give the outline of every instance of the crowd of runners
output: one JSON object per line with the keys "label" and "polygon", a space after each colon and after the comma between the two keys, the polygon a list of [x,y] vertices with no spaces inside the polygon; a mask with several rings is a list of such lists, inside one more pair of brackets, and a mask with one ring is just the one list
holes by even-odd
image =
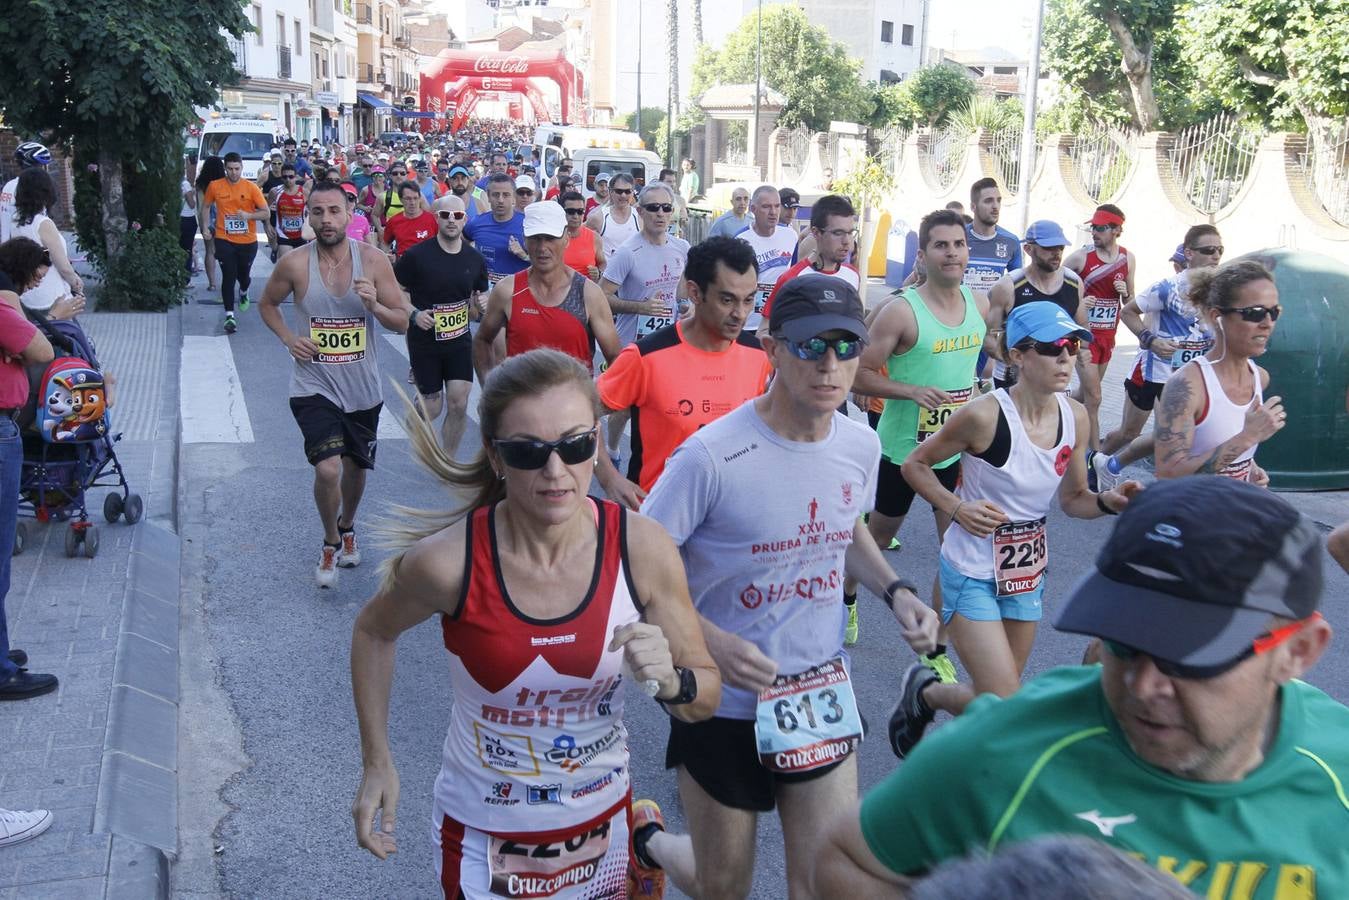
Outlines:
{"label": "crowd of runners", "polygon": [[[677,173],[643,185],[618,172],[578,191],[567,164],[549,181],[511,152],[354,147],[346,171],[287,142],[254,185],[228,155],[217,177],[183,187],[205,223],[211,214],[227,333],[249,305],[249,267],[264,230],[277,259],[260,299],[261,318],[294,360],[289,401],[311,466],[321,539],[314,576],[323,589],[362,560],[356,519],[375,456],[379,415],[404,414],[416,459],[463,499],[459,507],[399,516],[376,594],[357,616],[350,655],[364,773],[352,810],[359,844],[382,859],[395,851],[399,782],[387,730],[395,644],[401,633],[436,615],[449,653],[455,702],[434,791],[438,879],[446,897],[660,897],[668,881],[693,898],[749,896],[759,814],[778,811],[790,897],[977,896],[967,885],[995,883],[1014,857],[1027,896],[1074,896],[1072,885],[1109,884],[1112,897],[1348,896],[1349,711],[1300,679],[1326,648],[1331,630],[1319,613],[1323,542],[1314,526],[1269,492],[1257,449],[1288,422],[1275,386],[1258,363],[1282,312],[1273,276],[1256,261],[1227,262],[1218,228],[1198,224],[1183,235],[1168,277],[1147,286],[1124,245],[1125,211],[1103,203],[1090,218],[1091,245],[1074,249],[1057,222],[1035,221],[1020,238],[999,225],[1001,194],[992,178],[972,184],[968,202],[922,215],[914,273],[899,292],[867,285],[855,266],[858,213],[844,195],[817,197],[798,230],[799,193],[766,185],[739,188],[706,239],[691,246],[682,234]],[[850,654],[866,617],[893,615],[915,659],[896,679],[885,735],[902,765],[859,802],[857,748],[871,727],[853,692]],[[629,775],[624,680],[669,711],[667,756],[691,833],[675,834]],[[1084,572],[1054,626],[1093,638],[1084,663],[1021,684],[1042,614],[1046,569],[1061,563]],[[917,497],[930,505],[941,550],[938,572],[916,572],[890,550]],[[1102,435],[1101,396],[1120,321],[1140,338],[1119,428]],[[412,398],[385,412],[374,338],[381,329],[407,334]],[[1097,560],[1075,559],[1070,535],[1048,533],[1052,504],[1073,518],[1119,517]],[[480,441],[463,448],[470,386],[477,379]],[[1151,458],[1154,483],[1124,477],[1126,465]],[[958,718],[924,739],[938,711]],[[1337,531],[1330,550],[1343,560],[1349,538]],[[879,601],[860,611],[859,586]]]}

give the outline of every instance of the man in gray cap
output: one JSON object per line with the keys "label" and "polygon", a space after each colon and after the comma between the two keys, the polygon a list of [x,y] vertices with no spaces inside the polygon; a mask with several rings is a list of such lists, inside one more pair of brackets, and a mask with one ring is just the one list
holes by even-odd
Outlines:
{"label": "man in gray cap", "polygon": [[817,857],[813,886],[819,896],[884,896],[948,858],[1054,833],[1086,835],[1168,872],[1202,897],[1349,897],[1349,855],[1344,834],[1349,818],[1349,709],[1300,679],[1326,650],[1332,631],[1320,612],[1323,547],[1317,526],[1270,492],[1230,479],[1194,476],[1156,483],[1134,498],[1057,621],[1060,630],[1094,636],[1103,642],[1102,665],[1060,668],[1044,674],[1007,699],[985,696],[972,703],[961,718],[936,731],[854,811],[839,819]]}

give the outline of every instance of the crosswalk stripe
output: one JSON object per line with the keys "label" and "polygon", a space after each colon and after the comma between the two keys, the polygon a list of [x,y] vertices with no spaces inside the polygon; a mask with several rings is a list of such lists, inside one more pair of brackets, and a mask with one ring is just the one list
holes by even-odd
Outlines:
{"label": "crosswalk stripe", "polygon": [[[471,384],[469,396],[467,401],[468,419],[476,424],[477,420],[475,414],[478,408],[480,393],[480,387],[475,377]],[[409,359],[405,335],[385,332],[383,336],[404,361]],[[407,389],[410,397],[416,388],[408,384]]]}
{"label": "crosswalk stripe", "polygon": [[180,370],[180,407],[183,443],[253,443],[254,438],[243,389],[234,360],[229,339],[224,336],[184,336]]}

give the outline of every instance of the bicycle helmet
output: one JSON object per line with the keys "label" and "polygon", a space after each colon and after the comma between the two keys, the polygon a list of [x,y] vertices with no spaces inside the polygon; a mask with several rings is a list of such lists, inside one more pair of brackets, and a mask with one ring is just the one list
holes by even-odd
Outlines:
{"label": "bicycle helmet", "polygon": [[34,141],[20,143],[15,152],[15,160],[22,168],[37,167],[44,167],[51,164],[52,160],[51,154],[47,147]]}

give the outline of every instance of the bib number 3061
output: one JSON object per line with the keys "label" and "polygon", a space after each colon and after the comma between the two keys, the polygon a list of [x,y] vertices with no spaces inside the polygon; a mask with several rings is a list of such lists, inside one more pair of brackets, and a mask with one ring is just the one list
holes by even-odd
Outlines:
{"label": "bib number 3061", "polygon": [[786,773],[805,772],[842,760],[856,748],[862,737],[861,722],[847,669],[842,658],[835,658],[820,666],[795,675],[779,676],[772,686],[760,694],[756,709],[755,731],[760,761],[768,770]]}

